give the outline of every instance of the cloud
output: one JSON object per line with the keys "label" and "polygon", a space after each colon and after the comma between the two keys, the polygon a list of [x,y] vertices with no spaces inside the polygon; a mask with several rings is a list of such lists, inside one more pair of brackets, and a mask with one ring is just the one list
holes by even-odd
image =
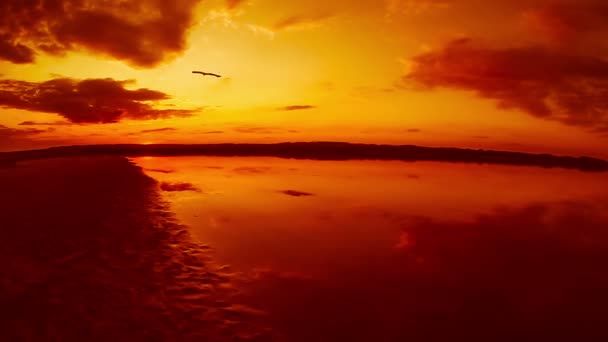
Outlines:
{"label": "cloud", "polygon": [[158,133],[169,132],[173,131],[177,131],[177,129],[168,127],[166,128],[151,129],[143,130],[136,132],[128,133],[127,135],[132,136],[141,135],[139,134]]}
{"label": "cloud", "polygon": [[558,121],[568,125],[584,127],[594,131],[608,131],[608,61],[599,57],[571,53],[567,50],[557,49],[544,46],[528,46],[505,48],[496,48],[467,39],[461,39],[450,42],[443,48],[419,55],[413,58],[410,72],[403,77],[405,86],[427,89],[446,88],[474,91],[479,97],[496,100],[501,108],[521,110],[535,117]]}
{"label": "cloud", "polygon": [[290,29],[305,29],[319,26],[323,22],[333,17],[333,14],[297,14],[285,18],[281,20],[274,24],[273,29],[276,31],[280,31]]}
{"label": "cloud", "polygon": [[552,3],[545,6],[538,7],[525,11],[523,15],[527,23],[534,29],[539,32],[552,43],[578,45],[590,43],[589,38],[593,39],[593,42],[602,44],[603,38],[608,32],[608,3],[603,0],[582,0],[580,1],[565,3]]}
{"label": "cloud", "polygon": [[2,125],[0,125],[0,137],[18,137],[29,136],[38,134],[48,132],[48,130],[37,129],[33,128],[27,129],[18,129],[12,128]]}
{"label": "cloud", "polygon": [[201,190],[195,187],[193,184],[184,182],[171,183],[167,182],[163,182],[160,184],[160,188],[162,191],[169,192],[181,192],[188,191],[201,192]]}
{"label": "cloud", "polygon": [[275,133],[275,130],[271,128],[263,127],[238,127],[234,129],[234,131],[239,133],[256,134],[271,134]]}
{"label": "cloud", "polygon": [[34,52],[26,46],[22,44],[11,41],[7,34],[0,34],[0,60],[5,60],[17,64],[25,64],[34,62]]}
{"label": "cloud", "polygon": [[407,129],[406,132],[409,133],[421,133],[422,131],[421,129],[413,128],[411,129]]}
{"label": "cloud", "polygon": [[202,134],[222,134],[226,132],[223,131],[204,131],[206,132],[202,132]]}
{"label": "cloud", "polygon": [[[244,23],[239,20],[240,13],[224,9],[216,9],[211,11],[203,18],[202,22],[206,24],[219,26],[230,29],[239,31],[241,30],[249,32],[257,36],[262,36],[270,39],[274,39],[275,35],[274,31],[264,26],[250,23]],[[232,79],[226,78],[222,79],[222,83],[227,84]]]}
{"label": "cloud", "polygon": [[386,16],[389,18],[400,15],[416,15],[421,14],[427,12],[431,10],[440,9],[445,9],[450,7],[452,3],[452,0],[386,0]]}
{"label": "cloud", "polygon": [[51,122],[46,123],[44,122],[24,121],[19,124],[21,126],[61,126],[72,125],[72,123],[68,122],[61,121]]}
{"label": "cloud", "polygon": [[244,126],[242,127],[238,127],[233,129],[236,133],[255,134],[271,134],[292,133],[299,133],[299,131],[291,129],[278,128],[274,127],[251,126]]}
{"label": "cloud", "polygon": [[177,129],[169,127],[165,128],[152,129],[144,130],[140,131],[140,133],[155,133],[162,132],[177,131]]}
{"label": "cloud", "polygon": [[193,23],[194,8],[201,0],[179,0],[175,1],[153,0],[135,0],[131,1],[117,0],[94,1],[84,0],[55,0],[39,1],[3,0],[0,4],[0,13],[6,13],[0,19],[0,59],[14,63],[34,63],[37,54],[62,55],[70,51],[84,50],[118,59],[138,67],[152,67],[175,57],[186,49],[186,33]]}
{"label": "cloud", "polygon": [[277,108],[277,110],[284,111],[288,111],[305,110],[314,109],[318,107],[311,105],[291,105],[289,106],[281,107]]}
{"label": "cloud", "polygon": [[283,191],[279,191],[283,194],[294,197],[304,197],[315,196],[311,193],[304,192],[293,190],[285,190]]}
{"label": "cloud", "polygon": [[12,80],[0,80],[0,107],[11,108],[57,114],[74,123],[84,124],[97,123],[112,123],[127,119],[143,120],[192,115],[194,111],[184,110],[161,110],[153,108],[150,102],[154,102],[169,99],[168,94],[148,89],[129,90],[124,87],[134,82],[132,81],[119,81],[108,78],[104,79],[95,79],[77,80],[65,78],[61,78],[40,83]]}
{"label": "cloud", "polygon": [[51,128],[47,129],[27,128],[29,129],[23,129],[11,128],[0,124],[0,151],[8,149],[12,149],[16,147],[20,148],[34,144],[37,136],[43,133],[51,132],[55,129]]}

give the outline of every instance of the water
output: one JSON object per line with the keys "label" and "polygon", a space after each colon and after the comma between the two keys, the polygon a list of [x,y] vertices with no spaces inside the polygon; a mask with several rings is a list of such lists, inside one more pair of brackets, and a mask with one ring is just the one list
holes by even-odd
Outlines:
{"label": "water", "polygon": [[453,340],[486,341],[594,340],[607,334],[601,327],[608,322],[602,312],[608,304],[608,272],[604,269],[608,259],[608,183],[606,174],[554,169],[438,163],[414,163],[377,161],[314,161],[268,158],[148,157],[134,159],[149,175],[168,185],[165,194],[180,221],[189,226],[194,238],[214,247],[216,260],[229,266],[241,278],[242,301],[266,313],[272,325],[290,341],[438,341]]}

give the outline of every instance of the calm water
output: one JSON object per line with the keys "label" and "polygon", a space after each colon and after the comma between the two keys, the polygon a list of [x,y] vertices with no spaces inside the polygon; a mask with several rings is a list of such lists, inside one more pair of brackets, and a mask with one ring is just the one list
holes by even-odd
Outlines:
{"label": "calm water", "polygon": [[189,183],[201,191],[172,191],[164,192],[179,220],[190,227],[193,237],[215,248],[216,259],[239,275],[243,301],[267,314],[271,323],[291,341],[573,341],[600,341],[607,337],[605,309],[608,305],[608,174],[537,168],[428,163],[353,161],[338,162],[250,158],[181,157],[160,158],[135,158],[151,177],[168,184],[167,191],[186,187],[174,183]]}

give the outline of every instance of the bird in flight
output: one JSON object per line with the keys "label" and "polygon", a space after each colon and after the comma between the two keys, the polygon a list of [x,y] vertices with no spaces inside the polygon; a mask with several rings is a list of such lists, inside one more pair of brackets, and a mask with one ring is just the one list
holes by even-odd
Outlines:
{"label": "bird in flight", "polygon": [[192,71],[193,74],[200,74],[204,76],[213,76],[219,78],[223,77],[222,76],[214,73],[210,73],[199,71]]}

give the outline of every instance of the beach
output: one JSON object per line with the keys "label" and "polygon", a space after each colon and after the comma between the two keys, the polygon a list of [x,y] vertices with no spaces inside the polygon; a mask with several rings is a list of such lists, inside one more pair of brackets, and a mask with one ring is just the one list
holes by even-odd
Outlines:
{"label": "beach", "polygon": [[4,341],[222,341],[273,340],[272,333],[264,327],[263,319],[256,310],[231,302],[236,291],[231,284],[231,275],[221,271],[213,261],[208,247],[192,241],[185,227],[178,224],[161,199],[157,182],[145,175],[141,169],[122,157],[84,157],[20,162],[0,168],[0,195],[2,236],[0,243],[0,325]]}
{"label": "beach", "polygon": [[530,167],[423,162],[290,160],[277,158],[201,157],[146,157],[129,159],[119,156],[94,156],[16,161],[0,166],[0,330],[5,341],[327,341],[430,342],[452,340],[483,341],[604,341],[608,282],[607,185],[604,173]]}

